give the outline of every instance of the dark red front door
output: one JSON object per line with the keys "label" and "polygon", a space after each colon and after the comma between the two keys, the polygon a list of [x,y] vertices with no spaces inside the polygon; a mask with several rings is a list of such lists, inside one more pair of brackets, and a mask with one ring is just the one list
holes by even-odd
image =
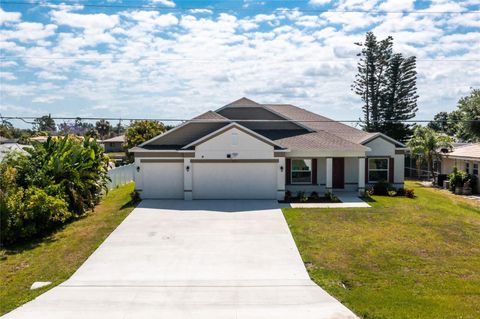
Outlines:
{"label": "dark red front door", "polygon": [[344,158],[333,158],[333,185],[332,185],[334,189],[343,189],[344,187]]}

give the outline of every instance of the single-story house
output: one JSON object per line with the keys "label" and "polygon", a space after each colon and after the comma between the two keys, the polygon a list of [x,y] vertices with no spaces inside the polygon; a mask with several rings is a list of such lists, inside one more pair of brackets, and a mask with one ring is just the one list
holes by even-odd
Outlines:
{"label": "single-story house", "polygon": [[117,152],[123,152],[124,150],[123,145],[125,141],[125,136],[123,135],[119,135],[121,136],[117,136],[107,139],[103,140],[102,143],[104,145],[104,149],[106,153]]}
{"label": "single-story house", "polygon": [[143,199],[283,199],[287,190],[294,194],[300,191],[323,193],[327,192],[352,191],[364,192],[366,185],[387,180],[396,187],[404,187],[404,157],[405,145],[381,133],[368,133],[290,104],[260,104],[245,97],[213,111],[208,111],[130,150],[135,156],[135,187]]}
{"label": "single-story house", "polygon": [[[441,171],[442,174],[450,174],[455,167],[459,170],[463,170],[470,174],[476,175],[478,180],[479,173],[480,159],[480,143],[474,143],[472,144],[466,144],[454,147],[452,151],[442,154]],[[477,183],[477,192],[480,191],[479,183]]]}

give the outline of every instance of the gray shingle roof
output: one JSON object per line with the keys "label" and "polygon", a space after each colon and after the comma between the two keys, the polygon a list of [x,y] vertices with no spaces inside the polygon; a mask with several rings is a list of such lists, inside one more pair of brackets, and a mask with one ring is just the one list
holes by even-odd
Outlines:
{"label": "gray shingle roof", "polygon": [[125,142],[125,136],[123,135],[119,135],[121,136],[116,136],[102,141],[105,142],[110,142],[108,143],[117,142],[121,142],[121,143]]}
{"label": "gray shingle roof", "polygon": [[[264,106],[288,118],[297,121],[306,126],[316,131],[324,131],[353,143],[361,143],[376,133],[366,132],[317,114],[296,106],[287,104],[268,104]],[[311,121],[319,121],[317,122],[309,122]]]}
{"label": "gray shingle roof", "polygon": [[227,118],[213,111],[208,111],[204,113],[193,118],[192,120],[228,120]]}

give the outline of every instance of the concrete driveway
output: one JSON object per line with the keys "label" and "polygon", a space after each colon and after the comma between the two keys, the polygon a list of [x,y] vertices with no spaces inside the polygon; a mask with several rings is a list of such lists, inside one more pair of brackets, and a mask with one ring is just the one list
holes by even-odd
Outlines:
{"label": "concrete driveway", "polygon": [[276,201],[143,201],[78,270],[70,279],[10,313],[5,318],[55,319],[124,318],[206,319],[281,318],[356,318],[354,314],[310,280],[281,211]]}

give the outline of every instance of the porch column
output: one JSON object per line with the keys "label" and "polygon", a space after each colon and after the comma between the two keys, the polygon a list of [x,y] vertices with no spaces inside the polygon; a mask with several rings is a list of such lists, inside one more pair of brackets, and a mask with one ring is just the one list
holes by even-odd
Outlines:
{"label": "porch column", "polygon": [[364,157],[360,157],[359,159],[358,157],[358,191],[359,195],[363,195],[363,194],[365,190],[365,159]]}
{"label": "porch column", "polygon": [[193,188],[192,190],[193,167],[190,158],[184,158],[184,200],[192,200],[193,196],[192,195]]}
{"label": "porch column", "polygon": [[283,200],[285,196],[285,186],[286,164],[285,157],[279,157],[278,160],[279,160],[277,170],[277,200]]}
{"label": "porch column", "polygon": [[327,192],[331,192],[333,187],[333,158],[326,158],[326,190]]}

